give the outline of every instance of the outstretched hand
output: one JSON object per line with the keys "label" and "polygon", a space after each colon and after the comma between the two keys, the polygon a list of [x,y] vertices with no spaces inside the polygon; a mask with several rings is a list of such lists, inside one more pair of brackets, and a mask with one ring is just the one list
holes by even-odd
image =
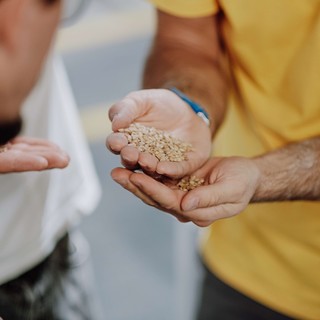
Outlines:
{"label": "outstretched hand", "polygon": [[7,173],[31,171],[39,171],[56,168],[65,168],[69,162],[69,156],[55,144],[46,140],[26,137],[17,137],[5,146],[2,146],[0,152],[0,173]]}
{"label": "outstretched hand", "polygon": [[[121,161],[124,166],[129,169],[135,169],[139,168],[150,175],[157,174],[174,178],[182,177],[198,169],[209,157],[211,150],[211,135],[210,130],[204,122],[191,109],[185,102],[175,94],[169,90],[163,89],[153,89],[133,92],[110,108],[109,115],[114,133],[108,136],[106,144],[109,150],[121,156]],[[137,148],[128,145],[128,141],[123,133],[118,132],[119,129],[128,127],[133,123],[137,123],[168,132],[177,138],[191,144],[194,149],[187,154],[187,160],[179,162],[158,161],[157,158],[149,154],[139,152]]]}
{"label": "outstretched hand", "polygon": [[260,173],[258,168],[251,159],[236,157],[229,158],[211,158],[203,167],[196,171],[193,175],[204,179],[206,184],[188,192],[182,191],[177,187],[177,181],[172,181],[168,180],[161,182],[154,179],[142,173],[136,173],[123,168],[117,168],[113,170],[111,174],[113,179],[118,183],[138,197],[147,204],[169,213],[176,217],[179,221],[186,222],[191,221],[197,225],[203,227],[208,226],[216,220],[233,216],[244,210],[252,198],[259,184]]}

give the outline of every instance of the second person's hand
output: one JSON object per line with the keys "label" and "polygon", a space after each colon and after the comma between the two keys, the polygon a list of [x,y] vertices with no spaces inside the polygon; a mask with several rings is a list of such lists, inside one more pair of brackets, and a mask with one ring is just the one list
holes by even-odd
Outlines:
{"label": "second person's hand", "polygon": [[247,158],[237,157],[231,157],[229,158],[211,158],[204,166],[194,173],[194,175],[205,180],[204,185],[196,188],[188,192],[182,191],[177,187],[177,181],[173,181],[167,180],[160,182],[142,173],[136,173],[123,168],[117,168],[113,170],[111,174],[113,179],[123,187],[135,195],[147,204],[153,206],[174,216],[180,221],[185,222],[190,221],[199,226],[204,227],[208,226],[215,221],[219,219],[228,218],[238,214],[244,210],[250,202],[258,187],[260,180],[260,172],[253,160]]}
{"label": "second person's hand", "polygon": [[9,142],[8,145],[0,147],[0,174],[7,173],[35,171],[40,171],[57,168],[62,169],[66,167],[69,163],[69,156],[55,144],[49,141],[43,139],[26,137],[18,137]]}

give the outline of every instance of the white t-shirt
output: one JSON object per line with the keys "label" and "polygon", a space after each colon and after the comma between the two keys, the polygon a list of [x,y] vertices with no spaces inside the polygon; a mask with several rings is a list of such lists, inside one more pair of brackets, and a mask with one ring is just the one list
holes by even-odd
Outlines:
{"label": "white t-shirt", "polygon": [[54,142],[69,153],[71,160],[70,164],[67,168],[62,170],[56,169],[43,172],[32,172],[0,175],[0,284],[15,278],[40,262],[52,251],[58,239],[65,234],[66,230],[77,223],[82,215],[91,213],[97,205],[100,195],[100,189],[91,158],[80,124],[74,100],[61,61],[57,58],[49,57],[40,80],[26,101],[23,107],[24,128],[21,134],[25,136],[46,138]]}
{"label": "white t-shirt", "polygon": [[63,5],[62,22],[71,23],[81,14],[83,10],[86,6],[91,0],[64,0]]}

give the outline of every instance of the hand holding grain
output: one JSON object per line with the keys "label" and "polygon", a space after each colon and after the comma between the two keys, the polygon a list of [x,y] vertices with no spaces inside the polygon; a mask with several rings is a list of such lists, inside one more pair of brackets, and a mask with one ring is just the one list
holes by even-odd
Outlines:
{"label": "hand holding grain", "polygon": [[192,176],[178,182],[167,179],[158,181],[142,173],[136,173],[123,168],[117,168],[112,171],[112,176],[114,180],[139,198],[147,204],[169,213],[178,219],[179,221],[186,222],[190,221],[199,226],[204,227],[208,226],[216,220],[231,217],[242,212],[251,200],[260,182],[260,172],[253,160],[239,157],[231,157],[229,158],[212,158],[201,168],[195,172]]}
{"label": "hand holding grain", "polygon": [[[175,94],[168,90],[161,89],[134,91],[110,108],[109,117],[112,122],[113,133],[107,137],[107,146],[112,153],[120,154],[122,164],[129,169],[135,169],[140,168],[146,173],[164,175],[173,178],[181,178],[191,173],[200,167],[209,157],[211,150],[211,135],[210,130],[198,116],[192,111],[190,107]],[[187,153],[187,159],[180,161],[161,161],[156,157],[147,152],[140,151],[135,147],[130,144],[122,129],[128,128],[132,123],[138,123],[146,127],[152,127],[162,131],[166,132],[175,138],[192,145],[192,150]]]}

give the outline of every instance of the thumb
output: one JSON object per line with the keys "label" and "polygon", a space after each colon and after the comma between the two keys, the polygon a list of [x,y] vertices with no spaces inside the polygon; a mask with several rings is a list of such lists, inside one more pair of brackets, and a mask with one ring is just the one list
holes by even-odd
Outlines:
{"label": "thumb", "polygon": [[110,108],[109,113],[109,117],[112,122],[112,127],[113,131],[117,131],[121,128],[126,128],[131,124],[137,119],[145,114],[147,109],[147,104],[146,99],[143,99],[142,91],[138,91],[130,94],[120,101],[116,103]]}
{"label": "thumb", "polygon": [[195,189],[188,192],[183,199],[181,203],[181,209],[187,211],[192,210],[200,208],[206,208],[223,204],[228,202],[229,198],[229,190],[224,183],[216,183],[214,184],[205,186],[201,186]]}

